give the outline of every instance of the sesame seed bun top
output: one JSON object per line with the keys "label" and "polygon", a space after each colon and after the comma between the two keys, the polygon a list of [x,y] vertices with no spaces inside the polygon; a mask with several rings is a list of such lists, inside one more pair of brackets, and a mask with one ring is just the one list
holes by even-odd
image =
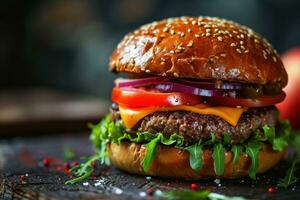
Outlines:
{"label": "sesame seed bun top", "polygon": [[141,75],[155,75],[173,77],[216,80],[240,82],[259,84],[278,84],[283,88],[287,83],[287,75],[279,55],[273,47],[263,38],[249,28],[227,20],[209,17],[181,17],[179,18],[172,18],[147,24],[132,32],[126,35],[116,48],[111,57],[110,62],[110,70],[116,72],[127,72]]}

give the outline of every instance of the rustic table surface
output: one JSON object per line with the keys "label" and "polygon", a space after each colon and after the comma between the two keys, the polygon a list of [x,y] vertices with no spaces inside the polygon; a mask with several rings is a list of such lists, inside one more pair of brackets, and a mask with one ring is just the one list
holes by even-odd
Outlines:
{"label": "rustic table surface", "polygon": [[[121,171],[113,167],[108,168],[103,166],[98,166],[96,176],[82,183],[71,185],[65,185],[64,182],[68,179],[70,175],[64,173],[61,166],[65,163],[64,156],[66,149],[76,152],[76,158],[72,159],[77,160],[79,156],[93,155],[92,145],[89,143],[88,134],[65,134],[61,135],[55,134],[54,135],[26,138],[20,138],[0,140],[0,199],[105,199],[137,199],[152,198],[143,196],[148,189],[173,190],[188,189],[191,183],[197,183],[199,190],[207,189],[219,193],[237,196],[243,196],[250,199],[300,199],[300,187],[299,183],[288,189],[276,188],[278,177],[283,177],[287,167],[285,162],[280,163],[277,167],[265,175],[259,176],[256,181],[245,178],[237,180],[221,180],[219,185],[215,179],[198,181],[184,181],[167,179],[163,179],[131,175]],[[46,158],[51,160],[56,164],[50,163],[49,167],[44,166],[42,160]],[[275,188],[275,192],[271,193],[267,192],[269,187]]]}

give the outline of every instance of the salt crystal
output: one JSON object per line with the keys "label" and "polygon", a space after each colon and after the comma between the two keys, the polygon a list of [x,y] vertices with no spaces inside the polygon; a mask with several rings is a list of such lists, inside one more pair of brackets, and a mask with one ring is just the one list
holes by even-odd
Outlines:
{"label": "salt crystal", "polygon": [[83,185],[84,186],[88,186],[90,184],[88,182],[84,182]]}
{"label": "salt crystal", "polygon": [[220,179],[216,179],[213,181],[217,184],[220,184]]}
{"label": "salt crystal", "polygon": [[139,192],[139,196],[142,197],[146,197],[147,196],[146,192]]}
{"label": "salt crystal", "polygon": [[124,193],[122,192],[124,191],[119,188],[115,188],[114,191],[115,194],[119,194],[117,195]]}

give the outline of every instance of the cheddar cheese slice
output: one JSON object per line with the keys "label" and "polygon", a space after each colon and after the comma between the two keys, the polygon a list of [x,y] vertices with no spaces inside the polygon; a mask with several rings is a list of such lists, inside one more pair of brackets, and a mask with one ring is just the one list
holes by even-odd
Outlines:
{"label": "cheddar cheese slice", "polygon": [[129,129],[133,127],[143,118],[148,115],[158,111],[178,111],[180,110],[184,111],[188,111],[204,115],[212,115],[220,117],[226,121],[230,124],[234,126],[238,123],[238,121],[242,114],[245,110],[245,108],[220,107],[211,107],[204,104],[200,104],[192,106],[184,105],[183,105],[168,107],[157,107],[135,108],[128,108],[120,106],[119,107],[121,117],[124,123],[125,127]]}

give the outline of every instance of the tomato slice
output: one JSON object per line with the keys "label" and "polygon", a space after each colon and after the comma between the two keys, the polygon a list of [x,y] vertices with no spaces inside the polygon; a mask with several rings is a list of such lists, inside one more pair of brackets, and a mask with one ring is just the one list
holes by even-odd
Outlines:
{"label": "tomato slice", "polygon": [[164,93],[152,91],[148,91],[143,89],[131,88],[124,88],[114,87],[112,93],[112,100],[117,103],[121,105],[129,108],[148,107],[163,107],[183,105],[193,105],[200,104],[204,102],[210,105],[215,106],[223,106],[234,107],[238,106],[245,107],[262,107],[274,105],[284,100],[286,94],[282,91],[279,95],[275,96],[265,96],[254,98],[243,98],[221,97],[216,98],[214,97],[210,97],[202,98],[198,96],[189,94],[176,92],[168,93]]}
{"label": "tomato slice", "polygon": [[200,104],[202,101],[201,97],[193,95],[182,93],[163,93],[159,92],[147,91],[143,89],[129,88],[122,88],[114,87],[112,93],[112,100],[117,103],[123,106],[134,108],[141,107],[150,107],[148,106],[164,107],[182,105],[193,105]]}
{"label": "tomato slice", "polygon": [[245,107],[262,107],[274,105],[284,100],[286,96],[286,94],[282,91],[279,95],[275,96],[264,96],[251,99],[252,98],[233,98],[229,97],[213,98],[206,98],[205,101],[207,101],[208,104],[217,105],[227,106],[232,107],[240,106]]}

